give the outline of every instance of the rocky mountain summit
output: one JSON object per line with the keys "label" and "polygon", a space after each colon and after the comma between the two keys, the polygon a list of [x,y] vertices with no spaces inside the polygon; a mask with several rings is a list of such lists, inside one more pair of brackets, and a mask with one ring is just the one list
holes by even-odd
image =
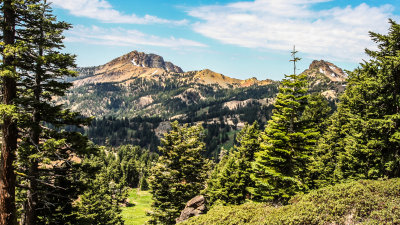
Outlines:
{"label": "rocky mountain summit", "polygon": [[160,56],[155,54],[147,54],[143,52],[133,51],[129,53],[115,59],[108,63],[106,63],[110,65],[125,63],[131,63],[135,66],[151,68],[157,68],[162,69],[168,72],[183,73],[184,71],[179,67],[170,62],[168,62],[164,61],[163,57]]}
{"label": "rocky mountain summit", "polygon": [[346,81],[348,76],[343,70],[332,63],[322,60],[314,60],[310,65],[308,69],[302,72],[308,76],[309,87],[313,90],[321,93],[328,99],[333,101],[337,101],[338,96],[344,91],[346,85]]}
{"label": "rocky mountain summit", "polygon": [[76,87],[88,84],[109,83],[119,83],[126,86],[138,79],[143,79],[164,82],[168,79],[172,79],[179,80],[180,82],[209,85],[216,85],[222,88],[228,88],[247,87],[253,85],[267,85],[272,83],[273,81],[268,79],[259,81],[255,78],[252,78],[244,80],[236,79],[207,69],[195,71],[184,72],[180,67],[173,64],[173,63],[164,61],[163,57],[155,54],[148,54],[136,51],[133,51],[129,53],[114,59],[111,61],[101,66],[80,68],[77,69],[80,75],[74,82],[74,86]]}
{"label": "rocky mountain summit", "polygon": [[169,62],[164,61],[163,57],[153,54],[148,54],[136,51],[133,51],[129,53],[114,59],[111,61],[101,66],[93,67],[78,68],[79,76],[74,82],[74,86],[80,86],[88,84],[105,83],[119,83],[128,85],[138,78],[153,79],[157,79],[161,76],[167,77],[171,74],[182,74],[183,70],[179,67]]}
{"label": "rocky mountain summit", "polygon": [[347,75],[342,69],[331,63],[323,60],[315,60],[310,64],[309,69],[303,72],[306,73],[311,77],[315,77],[319,75],[317,74],[322,74],[326,77],[333,81],[341,82],[346,80],[347,79]]}

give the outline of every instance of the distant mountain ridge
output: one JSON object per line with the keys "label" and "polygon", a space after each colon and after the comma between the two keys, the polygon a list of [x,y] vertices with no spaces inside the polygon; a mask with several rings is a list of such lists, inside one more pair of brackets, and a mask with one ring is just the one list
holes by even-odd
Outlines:
{"label": "distant mountain ridge", "polygon": [[243,87],[253,85],[266,85],[271,83],[273,81],[268,79],[260,81],[254,78],[243,80],[232,78],[216,72],[207,69],[195,71],[184,72],[180,67],[173,64],[173,63],[164,61],[163,57],[155,54],[147,54],[143,52],[134,51],[114,59],[103,65],[96,67],[86,67],[77,69],[82,79],[75,79],[74,84],[75,86],[79,86],[92,83],[115,83],[128,84],[132,82],[132,80],[139,78],[143,78],[151,80],[161,80],[173,77],[182,81],[205,84],[216,84],[223,88],[236,87]]}
{"label": "distant mountain ridge", "polygon": [[[84,116],[92,116],[96,118],[91,127],[85,128],[89,138],[97,144],[117,146],[123,144],[132,144],[156,150],[159,139],[169,128],[169,121],[177,120],[182,123],[203,124],[208,132],[205,141],[207,145],[207,154],[217,158],[221,146],[228,149],[232,146],[237,132],[246,123],[259,122],[260,126],[264,126],[270,118],[273,109],[273,105],[280,83],[269,79],[261,81],[255,78],[251,78],[244,80],[234,78],[206,69],[195,71],[183,72],[181,68],[164,60],[161,56],[133,51],[100,66],[94,67],[76,68],[80,75],[72,80],[74,85],[64,97],[56,100],[73,110],[81,112]],[[310,92],[321,92],[334,106],[340,92],[344,90],[344,86],[347,75],[338,67],[328,62],[321,60],[312,63],[308,69],[304,71],[308,78]]]}
{"label": "distant mountain ridge", "polygon": [[[170,62],[166,62],[161,56],[154,54],[133,51],[127,54],[120,56],[103,65],[95,67],[84,67],[76,69],[80,75],[73,81],[74,86],[71,90],[68,98],[64,98],[63,102],[75,110],[81,111],[84,115],[97,117],[111,115],[120,117],[145,116],[159,115],[165,118],[184,118],[187,111],[183,110],[187,107],[206,102],[216,102],[222,106],[232,106],[229,102],[233,102],[237,105],[243,107],[249,102],[267,102],[271,103],[271,100],[265,101],[262,96],[249,95],[233,96],[232,93],[238,93],[265,86],[266,91],[274,85],[275,92],[266,94],[270,97],[275,96],[279,82],[268,79],[261,81],[253,77],[245,80],[233,78],[207,69],[185,72],[179,67]],[[344,90],[344,83],[348,76],[342,69],[331,63],[323,60],[314,60],[304,72],[308,77],[310,90],[321,92],[330,100],[336,101],[338,94]],[[223,89],[241,89],[236,91],[223,91]],[[176,108],[179,106],[180,110],[167,109],[171,107]],[[230,93],[230,96],[223,96],[222,93]],[[105,96],[101,100],[100,96]],[[170,97],[165,98],[166,94]]]}
{"label": "distant mountain ridge", "polygon": [[309,68],[302,72],[306,74],[308,78],[309,88],[314,91],[320,92],[328,99],[332,101],[336,102],[340,93],[344,91],[346,82],[348,75],[340,68],[332,63],[322,60],[315,60],[310,64]]}

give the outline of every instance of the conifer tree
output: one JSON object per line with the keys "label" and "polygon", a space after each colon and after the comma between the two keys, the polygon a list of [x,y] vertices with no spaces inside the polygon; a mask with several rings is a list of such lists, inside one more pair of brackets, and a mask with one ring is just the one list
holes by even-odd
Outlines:
{"label": "conifer tree", "polygon": [[18,114],[17,99],[17,85],[20,75],[17,71],[15,63],[17,55],[23,50],[22,46],[22,42],[17,39],[17,26],[22,16],[20,9],[24,1],[5,0],[0,2],[1,13],[0,17],[1,25],[0,35],[1,39],[0,49],[2,58],[0,67],[1,87],[1,102],[0,106],[2,139],[1,147],[0,170],[0,225],[6,225],[16,224],[15,190],[16,180],[14,165],[16,156],[18,132],[17,125]]}
{"label": "conifer tree", "polygon": [[208,162],[201,154],[205,149],[205,144],[200,140],[203,136],[203,129],[200,125],[189,127],[186,125],[180,126],[176,120],[171,124],[172,128],[169,132],[164,134],[164,138],[161,140],[162,145],[159,149],[161,155],[157,164],[152,170],[152,175],[150,179],[151,192],[153,196],[153,210],[151,223],[156,224],[175,224],[175,219],[179,217],[180,213],[184,208],[187,201],[199,194],[204,187],[206,176],[208,169]]}
{"label": "conifer tree", "polygon": [[[75,202],[74,208],[73,215],[76,216],[76,223],[82,225],[90,225],[94,224],[99,225],[123,225],[124,223],[120,214],[121,210],[119,205],[122,199],[116,192],[119,190],[113,190],[113,182],[107,175],[106,168],[103,163],[103,165],[97,165],[102,167],[95,177],[95,179],[88,179],[88,189],[80,196],[80,200]],[[88,163],[93,163],[94,159],[90,159]]]}
{"label": "conifer tree", "polygon": [[311,156],[310,161],[305,172],[306,176],[306,183],[308,188],[312,189],[317,187],[320,185],[318,176],[318,171],[326,167],[320,164],[320,159],[317,153],[317,145],[327,140],[323,139],[320,139],[326,131],[329,124],[329,117],[332,110],[327,99],[320,93],[313,93],[308,96],[307,100],[307,104],[301,117],[301,120],[304,124],[307,129],[304,130],[305,132],[313,134],[313,141],[309,140],[309,142],[312,146],[313,150],[310,156]]}
{"label": "conifer tree", "polygon": [[254,154],[260,150],[260,146],[259,127],[257,122],[254,122],[253,125],[246,124],[244,128],[238,133],[237,140],[238,145],[231,151],[229,155],[225,156],[219,164],[215,168],[208,183],[207,192],[211,202],[216,202],[218,201],[223,204],[242,204],[246,199],[250,199],[251,195],[249,189],[254,188],[254,183],[250,177],[253,172],[252,169],[251,164],[254,159]]}
{"label": "conifer tree", "polygon": [[329,142],[322,142],[319,147],[319,151],[322,165],[334,156],[335,163],[325,171],[321,171],[321,182],[330,183],[345,179],[375,179],[383,177],[400,177],[400,62],[400,25],[389,19],[390,26],[388,34],[384,35],[370,32],[371,39],[378,44],[378,51],[366,50],[371,59],[360,64],[359,68],[350,73],[347,86],[345,92],[340,99],[336,116],[326,135]]}
{"label": "conifer tree", "polygon": [[70,69],[75,67],[74,56],[60,52],[63,47],[63,31],[70,28],[70,24],[58,21],[53,15],[50,7],[46,0],[30,0],[25,2],[21,10],[24,14],[23,21],[18,32],[19,39],[23,41],[24,52],[20,52],[15,64],[21,74],[21,80],[18,87],[18,101],[22,115],[19,123],[21,143],[18,152],[18,173],[20,177],[20,187],[26,188],[26,201],[24,205],[21,223],[26,224],[50,224],[59,223],[68,224],[72,219],[72,203],[79,195],[82,187],[76,178],[81,171],[75,158],[81,159],[96,149],[89,146],[87,138],[77,132],[67,132],[67,126],[78,127],[89,124],[89,120],[84,118],[77,113],[62,109],[62,105],[57,105],[52,101],[53,97],[63,95],[71,84],[63,81],[64,76],[75,76],[76,72]]}
{"label": "conifer tree", "polygon": [[235,158],[230,155],[234,154],[233,149],[231,149],[228,153],[227,150],[222,149],[226,152],[221,156],[220,157],[220,161],[215,165],[208,178],[206,187],[205,192],[209,199],[212,204],[219,204],[220,201],[222,204],[226,203],[222,200],[226,195],[223,191],[223,186],[221,186],[225,183],[221,181],[221,178],[223,171],[227,164],[229,159],[233,158]]}
{"label": "conifer tree", "polygon": [[313,129],[320,134],[320,135],[324,133],[327,128],[328,122],[327,122],[332,110],[327,99],[320,93],[313,93],[307,96],[307,104],[302,115],[301,120],[303,123],[307,124],[308,127]]}
{"label": "conifer tree", "polygon": [[[286,79],[282,81],[274,106],[275,106],[272,117],[262,135],[263,139],[261,146],[262,150],[256,154],[256,158],[253,166],[254,173],[253,177],[256,187],[252,190],[255,196],[264,200],[272,200],[285,203],[290,197],[297,193],[306,191],[308,188],[306,184],[306,172],[311,153],[311,148],[315,142],[315,132],[306,124],[301,119],[307,100],[307,79],[306,74],[294,75],[286,75]],[[296,52],[294,49],[292,53],[294,65],[300,59],[295,56]]]}
{"label": "conifer tree", "polygon": [[312,183],[312,187],[315,188],[323,187],[328,185],[332,185],[340,180],[340,174],[338,168],[338,156],[341,151],[344,145],[343,140],[349,130],[341,125],[348,123],[349,118],[346,112],[345,112],[339,108],[339,111],[335,112],[331,117],[326,120],[327,130],[323,134],[318,141],[318,144],[313,155],[313,161],[310,167],[310,183]]}

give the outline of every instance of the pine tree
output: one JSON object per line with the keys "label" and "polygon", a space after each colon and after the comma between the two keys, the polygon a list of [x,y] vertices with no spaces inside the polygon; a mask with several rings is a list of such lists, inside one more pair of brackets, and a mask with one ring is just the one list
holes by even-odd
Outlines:
{"label": "pine tree", "polygon": [[[123,197],[117,194],[118,190],[114,190],[113,187],[115,186],[113,182],[107,175],[106,168],[103,163],[101,170],[97,174],[94,179],[88,179],[88,189],[80,196],[80,200],[75,203],[74,208],[73,215],[76,216],[76,224],[85,225],[90,225],[94,224],[99,225],[123,225],[124,223],[120,214],[121,210],[119,205]],[[95,159],[92,159],[87,162],[92,163],[96,161]]]}
{"label": "pine tree", "polygon": [[225,183],[221,181],[222,172],[226,166],[228,162],[229,159],[234,157],[231,157],[233,149],[231,148],[229,152],[225,152],[220,158],[220,159],[219,163],[215,165],[213,170],[211,172],[207,181],[205,192],[208,197],[209,201],[213,204],[219,204],[219,200],[222,204],[226,204],[225,203],[222,199],[226,196],[226,193],[221,193],[223,192],[223,188],[222,184]]}
{"label": "pine tree", "polygon": [[[311,154],[311,149],[315,141],[315,132],[301,119],[307,100],[307,79],[306,74],[294,75],[286,75],[286,79],[282,81],[276,100],[272,118],[269,122],[262,136],[264,141],[261,146],[262,150],[256,154],[256,158],[253,166],[254,173],[253,177],[256,187],[252,190],[255,196],[264,200],[272,200],[285,203],[290,197],[299,192],[307,191],[306,178],[306,173]],[[294,65],[300,59],[295,56],[296,52],[294,49],[293,54],[293,59]]]}
{"label": "pine tree", "polygon": [[23,50],[21,41],[18,40],[16,32],[17,28],[17,24],[22,16],[20,12],[21,5],[21,1],[8,0],[0,1],[1,13],[0,17],[1,25],[1,43],[0,45],[2,58],[1,65],[1,96],[2,104],[0,104],[2,140],[1,147],[0,170],[0,225],[6,225],[16,224],[15,190],[16,180],[14,165],[16,156],[18,132],[17,125],[18,114],[17,99],[17,82],[20,76],[17,72],[15,63],[17,55]]}
{"label": "pine tree", "polygon": [[21,74],[21,81],[19,86],[18,101],[23,115],[19,122],[21,140],[18,152],[18,171],[22,185],[19,187],[26,187],[26,201],[24,205],[22,223],[27,224],[50,224],[59,223],[68,224],[72,219],[72,203],[79,195],[82,187],[80,182],[75,179],[81,171],[79,164],[73,158],[83,158],[95,149],[88,145],[88,139],[77,132],[69,132],[67,128],[88,125],[90,121],[75,113],[68,110],[63,110],[61,105],[57,105],[52,101],[53,97],[63,95],[71,84],[61,80],[66,76],[75,76],[76,72],[69,70],[75,67],[74,56],[60,52],[63,47],[63,31],[70,28],[70,24],[58,21],[53,15],[50,7],[46,0],[32,0],[25,2],[23,9],[24,15],[21,28],[18,32],[19,37],[24,43],[24,51],[19,54],[16,66]]}
{"label": "pine tree", "polygon": [[302,115],[301,120],[304,123],[310,128],[312,128],[320,134],[322,134],[326,131],[328,123],[327,121],[331,113],[332,109],[329,105],[329,103],[327,99],[320,93],[314,93],[307,96],[307,104]]}
{"label": "pine tree", "polygon": [[158,148],[162,155],[157,164],[152,170],[152,175],[150,179],[151,192],[153,196],[153,211],[151,223],[158,224],[175,224],[175,220],[183,209],[187,201],[199,194],[204,187],[208,165],[207,161],[201,154],[205,149],[205,144],[200,140],[203,136],[203,129],[200,125],[189,127],[186,125],[180,126],[176,120],[171,124],[172,128],[169,132],[164,134],[162,141],[162,146]]}
{"label": "pine tree", "polygon": [[312,183],[312,187],[315,188],[323,187],[328,185],[332,185],[340,180],[340,174],[338,168],[338,156],[341,150],[344,145],[343,141],[345,136],[348,131],[348,127],[346,128],[341,125],[348,123],[349,119],[347,113],[340,109],[336,112],[329,118],[326,121],[327,129],[318,141],[313,158],[314,158],[310,168],[310,183]]}
{"label": "pine tree", "polygon": [[252,161],[254,161],[254,154],[260,150],[259,126],[257,122],[254,122],[251,126],[247,124],[245,126],[239,133],[237,137],[237,141],[238,145],[231,151],[229,155],[225,156],[222,160],[216,167],[212,174],[210,179],[208,182],[207,193],[211,202],[215,203],[217,201],[223,204],[242,204],[246,199],[250,199],[251,195],[249,189],[254,188],[254,183],[250,176],[253,173],[251,165]]}
{"label": "pine tree", "polygon": [[313,151],[310,156],[310,162],[306,171],[305,170],[306,177],[306,181],[308,188],[313,189],[318,187],[321,185],[319,179],[318,171],[319,171],[327,167],[321,163],[319,156],[317,152],[317,147],[318,143],[321,143],[327,140],[321,138],[326,131],[329,124],[329,117],[332,110],[327,99],[319,93],[313,93],[308,96],[307,100],[307,104],[301,117],[301,120],[304,124],[306,128],[304,131],[313,135],[312,137],[313,141],[308,142],[312,145]]}
{"label": "pine tree", "polygon": [[321,172],[321,180],[330,183],[345,179],[375,179],[385,177],[391,178],[400,176],[400,65],[400,25],[389,19],[390,26],[388,34],[384,35],[370,32],[371,39],[378,44],[378,51],[366,50],[371,59],[361,64],[359,68],[350,73],[346,90],[340,99],[336,120],[332,124],[327,134],[328,138],[336,143],[323,142],[319,147],[320,158],[326,160],[330,157],[334,157],[335,163],[326,171]]}
{"label": "pine tree", "polygon": [[[142,190],[146,188],[148,175],[147,174],[151,166],[157,159],[158,155],[150,152],[137,146],[125,145],[127,146],[121,146],[116,149],[108,149],[101,147],[98,155],[94,155],[82,161],[83,167],[88,167],[90,170],[80,174],[80,178],[85,184],[86,188],[78,200],[73,203],[73,215],[76,219],[76,222],[71,224],[105,224],[123,224],[121,217],[121,204],[126,203],[127,195],[127,190],[129,186],[136,188],[138,187],[138,180],[140,180]],[[131,173],[132,169],[136,170],[141,169],[140,175],[138,172]],[[126,165],[127,162],[134,162],[134,163]],[[130,166],[135,166],[132,168],[127,168]]]}

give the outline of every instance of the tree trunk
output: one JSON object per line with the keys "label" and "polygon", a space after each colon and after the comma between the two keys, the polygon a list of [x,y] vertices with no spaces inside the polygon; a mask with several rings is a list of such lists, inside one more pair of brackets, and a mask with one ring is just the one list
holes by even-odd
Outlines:
{"label": "tree trunk", "polygon": [[[42,130],[39,124],[42,122],[42,118],[39,104],[41,100],[42,92],[42,83],[41,85],[42,78],[45,72],[43,71],[42,66],[40,59],[37,62],[35,72],[35,84],[33,88],[34,98],[33,120],[33,124],[30,135],[32,144],[33,144],[35,153],[39,152],[39,147],[40,137]],[[39,179],[39,174],[38,169],[39,163],[37,159],[33,159],[30,165],[29,172],[30,179],[29,184],[29,189],[27,193],[26,225],[35,225],[37,221],[36,208],[38,201],[38,186],[37,179]],[[38,52],[38,56],[43,57],[43,46],[39,43]],[[44,33],[41,26],[40,29],[40,41],[44,40]],[[43,23],[42,19],[40,22]]]}
{"label": "tree trunk", "polygon": [[[29,166],[29,178],[30,176],[29,185],[29,189],[27,193],[26,216],[26,225],[36,225],[36,206],[38,202],[38,193],[37,195],[38,187],[37,180],[39,176],[38,168],[39,164],[37,159],[32,159]],[[34,100],[33,121],[33,125],[31,129],[31,135],[30,133],[31,142],[34,148],[35,153],[37,153],[39,149],[39,145],[41,130],[40,124],[41,120],[41,115],[39,107],[40,97],[42,92],[41,89],[41,80],[43,72],[41,68],[41,64],[39,62],[36,69],[34,92]],[[39,50],[39,55],[42,56],[43,52],[41,46]]]}
{"label": "tree trunk", "polygon": [[38,164],[36,160],[34,160],[30,166],[29,170],[29,174],[32,176],[31,179],[29,183],[29,188],[27,192],[26,212],[25,219],[25,224],[28,225],[35,225],[37,221],[36,220],[37,216],[36,215],[36,208],[38,200],[37,189],[37,183],[36,179],[38,178]]}
{"label": "tree trunk", "polygon": [[[18,133],[17,129],[16,122],[11,115],[3,115],[3,122],[2,133],[3,131],[0,165],[0,225],[9,225],[16,224],[15,192],[16,178],[13,165],[15,158],[15,154],[17,146],[17,137]],[[3,11],[4,23],[2,27],[3,35],[3,40],[5,45],[13,45],[15,41],[15,11],[13,8],[11,0],[4,0],[2,11]],[[16,95],[16,79],[11,76],[2,76],[3,88],[3,104],[8,105],[13,105]],[[3,56],[3,67],[10,70],[15,73],[15,67],[13,67],[14,56]]]}

